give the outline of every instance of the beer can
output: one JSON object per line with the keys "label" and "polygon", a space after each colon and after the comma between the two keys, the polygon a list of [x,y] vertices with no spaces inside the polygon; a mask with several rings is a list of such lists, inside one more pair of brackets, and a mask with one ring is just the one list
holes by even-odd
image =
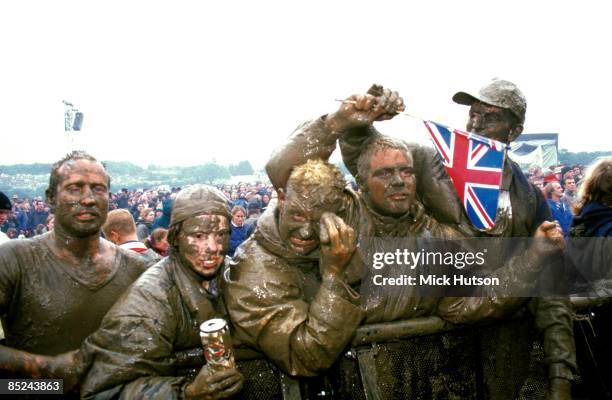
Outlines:
{"label": "beer can", "polygon": [[212,368],[217,370],[230,369],[235,368],[235,363],[234,354],[228,324],[223,318],[215,318],[203,322],[200,326],[200,335],[204,350],[204,353],[207,364]]}

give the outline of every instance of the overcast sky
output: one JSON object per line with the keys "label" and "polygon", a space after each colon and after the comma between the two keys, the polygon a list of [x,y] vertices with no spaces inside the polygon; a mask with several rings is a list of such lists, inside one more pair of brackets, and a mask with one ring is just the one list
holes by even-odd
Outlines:
{"label": "overcast sky", "polygon": [[[612,133],[609,126],[612,62],[609,55],[612,32],[608,2],[521,1],[507,2],[477,1],[250,1],[18,1],[0,2],[0,129],[2,140],[0,164],[56,161],[68,149],[64,132],[62,99],[71,101],[86,115],[78,144],[103,160],[126,160],[144,166],[148,164],[189,165],[215,160],[223,164],[248,159],[257,167],[264,164],[273,148],[283,141],[300,122],[337,109],[334,99],[365,91],[375,81],[402,93],[409,113],[464,129],[468,108],[451,102],[454,91],[476,89],[495,76],[516,82],[528,99],[525,133],[559,132],[560,147],[577,151],[612,150]],[[428,137],[419,122],[401,116],[377,126],[387,133],[424,143]]]}

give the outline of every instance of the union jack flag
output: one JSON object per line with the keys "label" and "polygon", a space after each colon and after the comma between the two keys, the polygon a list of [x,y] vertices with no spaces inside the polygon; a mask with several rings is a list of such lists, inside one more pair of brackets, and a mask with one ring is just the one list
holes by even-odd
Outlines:
{"label": "union jack flag", "polygon": [[435,147],[441,157],[445,168],[452,181],[454,186],[470,220],[475,227],[482,230],[490,229],[495,225],[497,208],[505,156],[506,145],[496,140],[488,139],[478,135],[457,130],[429,121],[424,121],[425,125],[429,132]]}

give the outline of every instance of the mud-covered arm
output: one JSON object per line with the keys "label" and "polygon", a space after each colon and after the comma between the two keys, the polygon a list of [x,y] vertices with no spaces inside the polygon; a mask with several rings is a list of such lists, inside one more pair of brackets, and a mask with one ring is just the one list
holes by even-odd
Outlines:
{"label": "mud-covered arm", "polygon": [[381,121],[393,118],[398,112],[404,110],[403,100],[398,93],[384,88],[379,85],[372,85],[366,94],[350,96],[342,102],[337,110],[316,120],[302,124],[296,129],[287,142],[274,152],[266,167],[268,175],[275,188],[284,188],[293,167],[300,165],[308,160],[321,159],[327,161],[335,149],[337,139],[350,129],[357,127],[371,127],[374,121]]}
{"label": "mud-covered arm", "polygon": [[[0,345],[0,372],[5,376],[28,378],[64,379],[64,390],[68,391],[77,383],[83,368],[83,361],[77,350],[54,356],[36,354]],[[20,288],[23,271],[20,267],[20,262],[24,262],[22,257],[18,257],[20,244],[16,242],[8,242],[0,247],[0,314],[6,316],[18,312],[18,303],[23,300],[20,296]]]}
{"label": "mud-covered arm", "polygon": [[543,337],[545,361],[548,365],[549,371],[549,379],[560,378],[569,380],[573,380],[573,372],[577,371],[575,342],[573,332],[573,324],[571,303],[568,297],[540,297],[531,300],[529,307],[535,318],[536,326]]}
{"label": "mud-covered arm", "polygon": [[[5,319],[7,314],[10,315],[12,307],[16,306],[19,301],[17,295],[21,279],[21,272],[17,255],[14,249],[16,242],[7,242],[0,246],[0,313]],[[37,355],[0,345],[0,370],[4,375],[28,377],[46,377],[45,369],[42,357]]]}
{"label": "mud-covered arm", "polygon": [[86,339],[82,347],[82,352],[92,363],[83,380],[81,393],[84,398],[98,399],[117,398],[131,399],[136,398],[152,398],[179,399],[187,378],[172,376],[174,371],[171,359],[174,354],[173,345],[177,324],[177,310],[173,309],[170,301],[161,298],[140,287],[133,286],[113,307],[104,319],[99,330]]}
{"label": "mud-covered arm", "polygon": [[[525,250],[518,251],[498,268],[485,274],[481,277],[497,278],[500,285],[482,285],[469,295],[473,297],[451,297],[445,298],[440,302],[438,312],[441,317],[451,322],[458,323],[470,323],[493,318],[499,318],[513,313],[525,302],[523,298],[532,295],[534,290],[539,284],[541,278],[542,268],[549,260],[557,258],[564,248],[565,244],[562,234],[557,225],[551,222],[543,222],[536,231],[534,238],[530,239]],[[496,241],[501,244],[502,248],[493,247],[495,250],[487,257],[499,257],[499,254],[504,254],[503,247],[508,240],[500,239]],[[555,265],[559,272],[563,273],[561,266]]]}
{"label": "mud-covered arm", "polygon": [[357,167],[358,159],[364,147],[365,142],[372,137],[383,136],[373,125],[367,125],[365,126],[360,126],[347,129],[341,137],[340,137],[338,142],[343,162],[349,171],[353,176],[357,176],[358,169]]}
{"label": "mud-covered arm", "polygon": [[[573,380],[573,372],[577,371],[576,352],[573,331],[573,324],[571,303],[568,297],[541,297],[530,300],[529,307],[535,318],[536,326],[541,334],[544,348],[545,361],[548,365],[550,379],[559,378],[569,380]],[[531,183],[531,191],[536,195],[536,211],[532,229],[543,221],[552,221],[552,214],[541,191]]]}
{"label": "mud-covered arm", "polygon": [[335,149],[336,145],[336,140],[341,133],[333,131],[333,127],[327,123],[327,115],[320,118],[300,124],[284,144],[277,148],[273,153],[265,168],[270,180],[276,189],[284,188],[291,172],[294,167],[303,164],[308,160],[321,159],[327,161]]}
{"label": "mud-covered arm", "polygon": [[318,292],[310,303],[306,302],[296,281],[297,277],[283,261],[267,259],[256,260],[264,266],[260,269],[247,260],[232,266],[230,281],[226,283],[224,294],[228,310],[239,337],[244,342],[264,352],[270,359],[287,373],[294,376],[314,376],[330,367],[350,340],[363,317],[360,307],[360,297],[345,283],[337,279],[323,279]]}
{"label": "mud-covered arm", "polygon": [[19,259],[15,251],[16,242],[10,242],[10,241],[0,245],[0,315],[5,315],[10,312],[10,307],[19,300],[15,297],[18,291],[18,286],[21,281],[21,270],[19,264]]}
{"label": "mud-covered arm", "polygon": [[77,350],[53,356],[34,354],[4,346],[0,346],[0,370],[3,377],[27,378],[38,379],[63,379],[63,392],[68,393],[74,390],[80,379],[85,366],[84,361],[80,354],[79,350]]}
{"label": "mud-covered arm", "polygon": [[470,297],[446,297],[441,300],[438,306],[438,315],[447,321],[458,324],[466,324],[500,318],[514,314],[526,301],[525,297],[520,297],[516,295],[532,293],[539,274],[538,259],[537,255],[528,252],[514,257],[498,270],[486,275],[487,278],[498,278],[500,286],[483,285],[473,292]]}

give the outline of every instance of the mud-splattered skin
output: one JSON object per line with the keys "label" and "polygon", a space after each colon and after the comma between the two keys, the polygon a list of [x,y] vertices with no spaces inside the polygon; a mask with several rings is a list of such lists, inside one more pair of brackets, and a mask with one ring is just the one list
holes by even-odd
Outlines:
{"label": "mud-splattered skin", "polygon": [[281,191],[279,195],[279,233],[281,238],[286,244],[289,247],[298,254],[305,255],[310,253],[319,247],[320,221],[322,216],[325,211],[333,213],[337,213],[341,205],[341,201],[321,207],[322,204],[329,203],[331,199],[324,199],[314,192],[306,192],[296,191],[291,184],[288,186],[286,194]]}
{"label": "mud-splattered skin", "polygon": [[182,262],[205,279],[213,279],[218,269],[222,264],[229,245],[229,225],[226,217],[212,214],[210,215],[201,215],[189,218],[184,221],[177,239],[180,257]]}
{"label": "mud-splattered skin", "polygon": [[64,260],[75,267],[75,273],[89,282],[102,282],[111,271],[116,252],[115,248],[105,241],[100,239],[100,230],[107,217],[108,209],[108,176],[100,164],[89,160],[80,159],[68,161],[58,169],[59,182],[54,192],[48,192],[48,198],[55,216],[55,228],[52,233],[53,239],[51,249],[60,259]]}
{"label": "mud-splattered skin", "polygon": [[228,248],[229,218],[228,202],[223,193],[214,188],[202,185],[194,185],[179,192],[173,204],[169,237],[173,250],[170,255],[146,271],[126,292],[106,315],[100,329],[86,339],[83,345],[83,353],[90,355],[93,361],[82,382],[81,395],[85,398],[123,398],[196,399],[229,397],[241,389],[243,377],[236,369],[218,372],[203,366],[191,384],[185,376],[178,376],[173,360],[175,352],[201,346],[198,327],[203,322],[214,317],[225,317],[225,310],[217,291],[208,290]]}
{"label": "mud-splattered skin", "polygon": [[413,161],[411,155],[398,149],[387,148],[389,149],[382,149],[374,154],[370,162],[369,172],[363,189],[366,202],[376,211],[382,215],[401,216],[409,212],[410,208],[414,201],[416,188],[416,179],[413,172]]}
{"label": "mud-splattered skin", "polygon": [[83,237],[98,235],[101,227],[106,218],[108,211],[108,177],[100,164],[87,160],[68,161],[59,169],[60,181],[54,193],[50,193],[49,199],[55,218],[55,224],[61,235],[66,236]]}
{"label": "mud-splattered skin", "polygon": [[66,161],[57,171],[53,186],[47,192],[48,200],[55,212],[56,226],[52,232],[27,240],[10,243],[0,251],[0,311],[3,315],[7,347],[0,346],[0,371],[23,377],[64,378],[66,390],[76,382],[84,362],[77,351],[83,340],[97,328],[104,315],[119,296],[145,268],[143,262],[120,253],[114,245],[100,238],[100,228],[106,218],[108,206],[108,177],[100,163],[83,159]]}
{"label": "mud-splattered skin", "polygon": [[509,143],[517,138],[522,131],[523,126],[517,123],[516,119],[509,110],[476,101],[470,108],[468,121],[466,125],[466,130],[486,137],[500,141],[504,143]]}

